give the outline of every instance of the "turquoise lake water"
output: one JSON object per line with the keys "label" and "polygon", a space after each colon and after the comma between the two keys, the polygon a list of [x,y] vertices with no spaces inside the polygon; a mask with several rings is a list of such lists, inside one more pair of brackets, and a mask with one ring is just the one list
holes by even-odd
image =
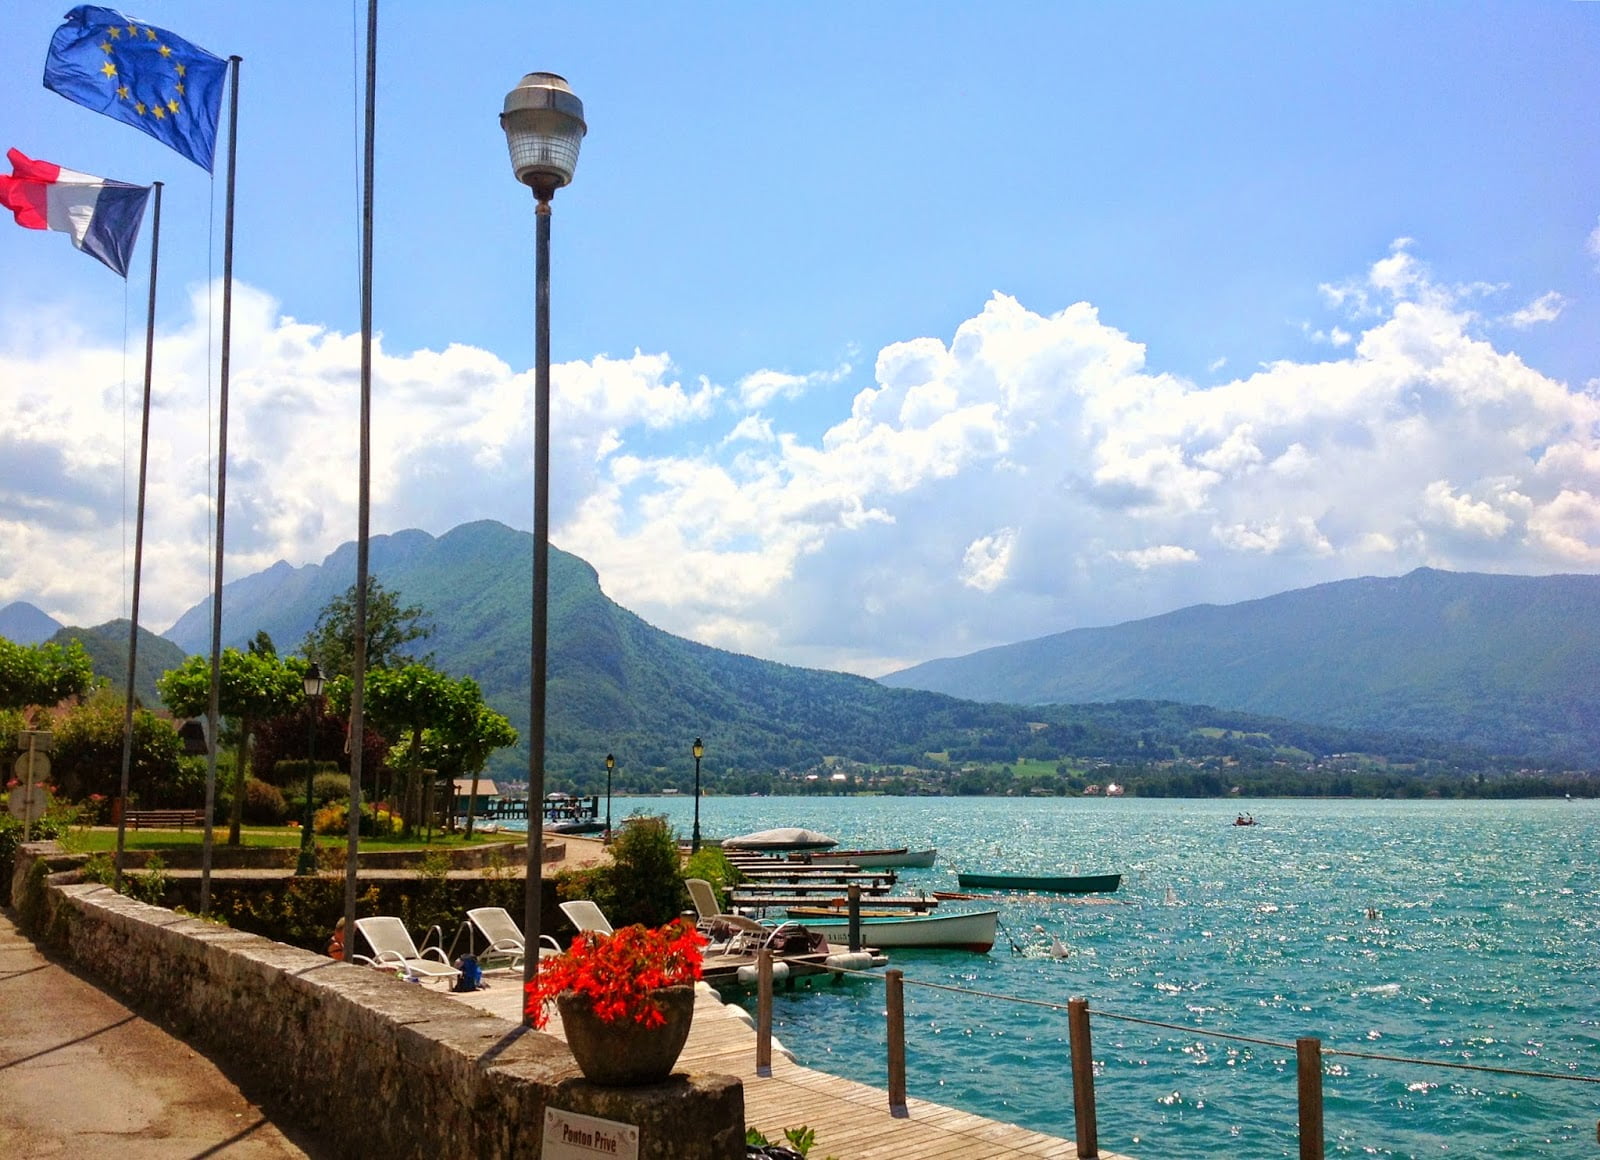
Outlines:
{"label": "turquoise lake water", "polygon": [[[928,983],[1055,1004],[1083,996],[1094,1011],[1177,1024],[1192,1031],[1165,1030],[1096,1016],[1092,1021],[1100,1147],[1139,1157],[1297,1157],[1295,1038],[1323,1039],[1326,1140],[1330,1156],[1595,1157],[1600,1084],[1490,1074],[1329,1055],[1338,1050],[1600,1077],[1600,804],[1585,802],[1432,802],[1257,800],[711,797],[701,800],[702,834],[721,837],[790,824],[825,831],[847,847],[937,846],[935,869],[903,872],[898,892],[956,888],[956,871],[1123,873],[1123,888],[1105,901],[1027,898],[1001,904],[1002,937],[991,954],[897,951],[890,964],[906,973],[908,1094],[1071,1139],[1073,1127],[1066,1012],[916,986]],[[855,982],[778,996],[774,1034],[807,1066],[879,1086],[886,1084],[882,984]],[[692,798],[614,799],[613,814],[664,813],[683,836],[691,832]],[[1281,1047],[1207,1038],[1215,1030],[1288,1045]],[[1068,958],[1049,956],[1049,934],[1068,945]],[[1241,809],[1258,818],[1253,829],[1229,824]]]}

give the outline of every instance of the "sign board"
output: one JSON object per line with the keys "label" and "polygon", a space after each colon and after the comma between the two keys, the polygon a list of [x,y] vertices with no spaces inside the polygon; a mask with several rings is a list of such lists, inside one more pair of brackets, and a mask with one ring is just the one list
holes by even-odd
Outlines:
{"label": "sign board", "polygon": [[639,1130],[637,1126],[598,1118],[547,1106],[545,1114],[541,1160],[596,1160],[603,1157],[609,1160],[639,1160]]}
{"label": "sign board", "polygon": [[53,732],[48,730],[22,730],[18,733],[17,747],[21,749],[50,750],[53,744]]}
{"label": "sign board", "polygon": [[51,766],[49,758],[44,752],[24,750],[16,759],[13,767],[16,778],[25,785],[32,783],[41,783],[47,781]]}
{"label": "sign board", "polygon": [[34,785],[31,789],[20,787],[11,791],[9,795],[9,811],[15,817],[21,819],[37,819],[43,816],[48,806],[48,797],[42,786]]}

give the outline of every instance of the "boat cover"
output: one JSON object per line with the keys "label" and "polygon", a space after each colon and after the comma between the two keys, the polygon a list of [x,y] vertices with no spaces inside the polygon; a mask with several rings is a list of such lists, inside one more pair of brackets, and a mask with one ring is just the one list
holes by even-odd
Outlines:
{"label": "boat cover", "polygon": [[786,827],[766,830],[726,839],[722,843],[723,849],[777,851],[815,850],[831,848],[838,844],[836,839],[821,833],[802,828]]}

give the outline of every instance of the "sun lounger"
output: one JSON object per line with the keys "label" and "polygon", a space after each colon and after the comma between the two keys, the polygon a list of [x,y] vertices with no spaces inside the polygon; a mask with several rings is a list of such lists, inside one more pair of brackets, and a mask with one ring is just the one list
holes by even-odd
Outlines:
{"label": "sun lounger", "polygon": [[[467,910],[467,918],[488,944],[479,954],[480,959],[492,955],[510,955],[512,960],[508,966],[496,969],[519,970],[523,967],[526,943],[524,935],[504,907],[481,907]],[[549,935],[540,935],[540,957],[561,953],[562,949],[557,941]]]}
{"label": "sun lounger", "polygon": [[697,914],[697,929],[709,939],[713,947],[730,954],[749,948],[758,948],[772,933],[773,929],[745,916],[724,912],[719,908],[712,885],[705,879],[689,878],[685,882]]}
{"label": "sun lounger", "polygon": [[373,952],[371,956],[354,954],[351,961],[385,969],[403,968],[409,975],[424,980],[454,980],[461,973],[447,961],[443,949],[431,946],[419,952],[401,919],[389,915],[356,919],[356,927]]}
{"label": "sun lounger", "polygon": [[614,933],[613,927],[598,906],[589,899],[564,901],[560,905],[560,909],[581,933],[595,933],[610,935]]}

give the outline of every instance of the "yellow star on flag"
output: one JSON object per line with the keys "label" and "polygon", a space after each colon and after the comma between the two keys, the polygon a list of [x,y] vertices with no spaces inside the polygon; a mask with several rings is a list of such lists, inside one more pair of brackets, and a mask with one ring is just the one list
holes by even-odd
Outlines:
{"label": "yellow star on flag", "polygon": [[128,99],[130,91],[128,85],[120,85],[116,90],[117,96],[121,99],[125,100]]}
{"label": "yellow star on flag", "polygon": [[152,108],[153,116],[158,120],[164,119],[166,115],[166,111],[161,105],[157,105]]}
{"label": "yellow star on flag", "polygon": [[109,42],[102,42],[99,47],[103,52],[110,53],[114,50],[112,46]]}
{"label": "yellow star on flag", "polygon": [[120,39],[122,29],[115,26],[111,26],[106,29],[111,39]]}
{"label": "yellow star on flag", "polygon": [[178,101],[174,99],[167,101],[167,109],[174,115],[179,114],[180,108]]}
{"label": "yellow star on flag", "polygon": [[159,46],[158,52],[165,58],[172,56],[172,50],[165,44]]}
{"label": "yellow star on flag", "polygon": [[151,28],[146,28],[145,31],[146,38],[151,41],[154,41],[158,39],[155,31]]}
{"label": "yellow star on flag", "polygon": [[102,67],[100,71],[109,78],[115,76],[117,72],[115,65],[108,60]]}
{"label": "yellow star on flag", "polygon": [[147,106],[142,102],[136,102],[134,106],[137,113],[142,116],[147,112]]}

